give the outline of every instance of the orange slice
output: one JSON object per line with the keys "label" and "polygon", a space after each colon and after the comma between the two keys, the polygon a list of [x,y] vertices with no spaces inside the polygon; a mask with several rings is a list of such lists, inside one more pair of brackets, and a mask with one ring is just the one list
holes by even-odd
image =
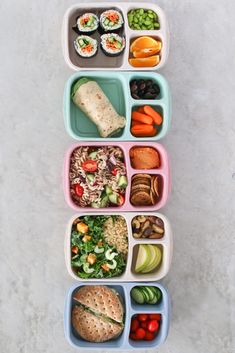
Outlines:
{"label": "orange slice", "polygon": [[157,65],[160,61],[160,56],[158,55],[154,55],[156,56],[153,56],[145,58],[130,58],[129,61],[130,65],[132,65],[134,67],[152,67]]}
{"label": "orange slice", "polygon": [[[159,47],[159,42],[161,46],[161,42],[151,37],[147,36],[141,36],[143,37],[139,37],[133,41],[130,47],[130,52],[132,53],[136,51],[139,51],[144,49],[151,48],[158,49]],[[159,51],[161,49],[160,47]]]}
{"label": "orange slice", "polygon": [[156,54],[161,50],[161,44],[162,43],[158,42],[159,43],[159,47],[157,48],[149,48],[143,49],[136,51],[133,52],[133,56],[136,58],[143,58],[155,55]]}

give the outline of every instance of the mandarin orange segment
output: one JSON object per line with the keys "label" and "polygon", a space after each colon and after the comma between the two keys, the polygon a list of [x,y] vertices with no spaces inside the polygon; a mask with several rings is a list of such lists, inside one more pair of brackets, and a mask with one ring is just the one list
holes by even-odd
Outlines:
{"label": "mandarin orange segment", "polygon": [[161,43],[159,40],[155,40],[154,38],[147,36],[141,36],[143,37],[139,37],[133,41],[130,47],[130,52],[133,53],[134,51],[138,51],[149,48],[154,48],[159,50],[162,48],[159,49],[159,43],[161,46]]}
{"label": "mandarin orange segment", "polygon": [[136,51],[133,52],[133,56],[136,58],[143,58],[155,55],[156,54],[160,51],[161,47],[161,43],[159,41],[159,48],[148,48]]}
{"label": "mandarin orange segment", "polygon": [[134,67],[152,67],[157,65],[160,61],[160,56],[158,55],[154,55],[156,56],[153,56],[145,58],[129,58],[129,63]]}

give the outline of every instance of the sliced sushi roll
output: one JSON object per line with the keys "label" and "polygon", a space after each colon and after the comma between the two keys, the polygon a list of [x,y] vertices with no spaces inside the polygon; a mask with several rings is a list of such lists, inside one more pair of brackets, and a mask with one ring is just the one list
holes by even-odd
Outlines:
{"label": "sliced sushi roll", "polygon": [[121,13],[116,10],[107,10],[101,14],[100,17],[100,25],[102,29],[106,32],[114,31],[115,30],[119,30],[123,25],[124,21]]}
{"label": "sliced sushi roll", "polygon": [[94,56],[97,52],[98,48],[97,44],[97,40],[94,39],[86,35],[80,35],[82,36],[78,36],[74,42],[74,46],[76,51],[78,54],[79,55],[84,58],[90,58]]}
{"label": "sliced sushi roll", "polygon": [[77,27],[79,32],[86,33],[91,33],[96,31],[98,27],[99,23],[99,20],[97,16],[93,13],[86,13],[77,18]]}
{"label": "sliced sushi roll", "polygon": [[101,47],[104,52],[107,56],[117,56],[121,54],[125,47],[125,38],[118,35],[119,34],[113,33],[106,33],[108,34],[103,34],[101,37]]}

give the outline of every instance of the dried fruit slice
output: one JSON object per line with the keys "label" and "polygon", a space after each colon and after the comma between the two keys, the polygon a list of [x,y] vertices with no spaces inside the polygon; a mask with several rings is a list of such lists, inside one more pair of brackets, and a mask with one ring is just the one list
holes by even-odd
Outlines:
{"label": "dried fruit slice", "polygon": [[145,58],[129,58],[129,63],[134,67],[152,67],[158,65],[160,61],[160,57],[159,55],[155,55]]}

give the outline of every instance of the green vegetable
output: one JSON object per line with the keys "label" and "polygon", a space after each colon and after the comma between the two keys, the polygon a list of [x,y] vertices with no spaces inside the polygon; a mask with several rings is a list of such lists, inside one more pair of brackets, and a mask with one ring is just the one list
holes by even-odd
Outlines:
{"label": "green vegetable", "polygon": [[89,158],[95,160],[97,155],[97,151],[94,151],[89,154]]}
{"label": "green vegetable", "polygon": [[136,303],[141,304],[149,304],[151,305],[156,304],[160,302],[162,297],[162,294],[159,288],[151,286],[137,286],[131,289],[131,297]]}
{"label": "green vegetable", "polygon": [[112,192],[112,188],[107,185],[106,184],[105,191],[107,195],[108,195],[112,194],[113,190]]}
{"label": "green vegetable", "polygon": [[121,176],[120,177],[118,181],[118,186],[121,188],[126,188],[128,184],[127,177],[123,175]]}
{"label": "green vegetable", "polygon": [[118,194],[114,193],[113,193],[108,196],[111,203],[116,204],[118,204]]}
{"label": "green vegetable", "polygon": [[[89,278],[94,278],[98,279],[115,277],[121,275],[125,269],[126,265],[126,260],[121,253],[117,252],[116,248],[110,245],[105,241],[103,229],[105,221],[111,217],[114,223],[116,220],[116,216],[84,216],[79,219],[88,226],[88,231],[86,235],[90,235],[91,239],[83,243],[84,234],[79,233],[75,223],[72,227],[71,236],[71,248],[76,245],[80,251],[74,257],[71,250],[71,266],[75,274],[80,278],[86,279]],[[87,261],[88,254],[96,254],[96,261],[91,266]],[[108,263],[109,271],[103,270],[101,266]],[[107,253],[108,258],[105,257]],[[107,194],[105,198],[108,198]]]}
{"label": "green vegetable", "polygon": [[129,11],[127,17],[128,15],[128,22],[131,29],[138,30],[150,30],[159,29],[160,25],[158,20],[158,16],[153,10],[149,10],[141,8]]}
{"label": "green vegetable", "polygon": [[86,175],[88,179],[92,184],[94,182],[95,178],[93,174],[88,174]]}

